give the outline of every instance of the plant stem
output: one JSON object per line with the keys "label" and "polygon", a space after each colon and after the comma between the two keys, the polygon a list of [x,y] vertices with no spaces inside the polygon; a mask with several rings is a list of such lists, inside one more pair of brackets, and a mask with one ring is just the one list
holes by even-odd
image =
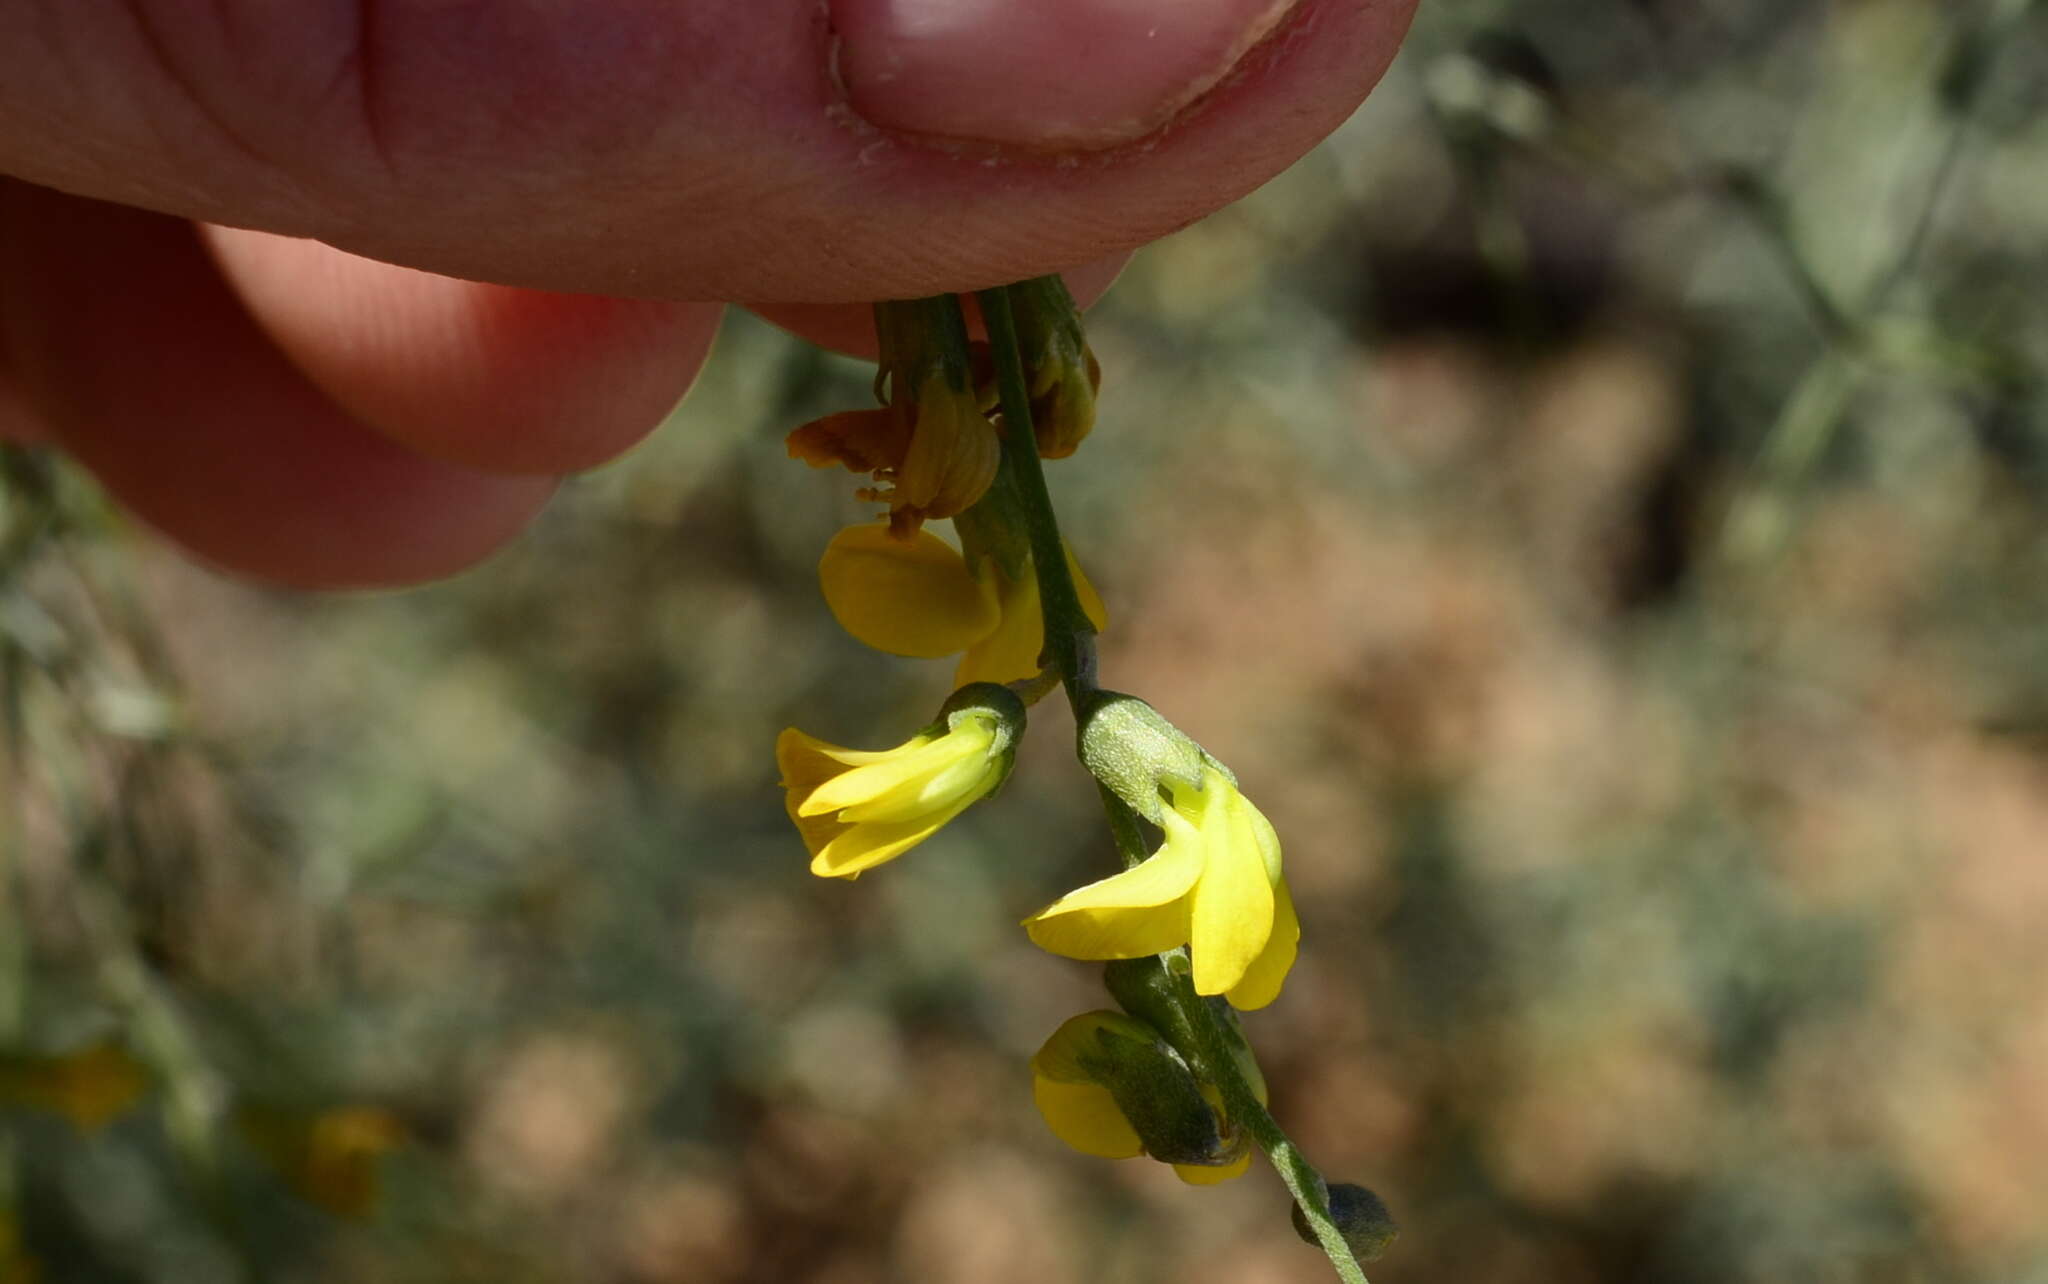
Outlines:
{"label": "plant stem", "polygon": [[1362,1268],[1330,1216],[1326,1182],[1281,1128],[1238,1071],[1219,1018],[1209,1005],[1196,1000],[1189,1008],[1205,1068],[1222,1095],[1228,1117],[1247,1129],[1293,1196],[1338,1275],[1347,1284],[1370,1284]]}
{"label": "plant stem", "polygon": [[[1014,471],[1042,605],[1045,635],[1040,664],[1059,673],[1077,718],[1084,716],[1088,699],[1096,693],[1094,627],[1080,606],[1039,455],[1008,286],[976,293],[993,349],[1002,417],[1005,463]],[[1370,1284],[1329,1214],[1325,1182],[1258,1099],[1230,1052],[1230,1038],[1215,1011],[1188,987],[1175,1003],[1200,1045],[1196,1050],[1205,1072],[1221,1092],[1228,1117],[1245,1128],[1266,1155],[1306,1217],[1344,1284]],[[1137,815],[1105,786],[1101,795],[1119,853],[1127,867],[1149,856]]]}
{"label": "plant stem", "polygon": [[1003,450],[1015,476],[1025,518],[1045,625],[1045,645],[1040,662],[1059,672],[1078,717],[1086,696],[1095,690],[1094,626],[1081,607],[1046,485],[1032,421],[1029,393],[1007,286],[976,293],[993,349],[1004,429]]}

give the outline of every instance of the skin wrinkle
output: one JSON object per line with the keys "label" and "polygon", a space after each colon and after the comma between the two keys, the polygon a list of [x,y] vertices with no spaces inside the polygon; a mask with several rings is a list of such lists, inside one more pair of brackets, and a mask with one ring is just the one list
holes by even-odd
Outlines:
{"label": "skin wrinkle", "polygon": [[[275,159],[246,134],[214,103],[204,87],[207,83],[204,77],[192,75],[166,34],[152,17],[153,0],[118,0],[134,27],[141,45],[162,77],[192,109],[214,135],[258,171],[276,172],[278,167]],[[207,6],[218,24],[221,12],[217,2]]]}

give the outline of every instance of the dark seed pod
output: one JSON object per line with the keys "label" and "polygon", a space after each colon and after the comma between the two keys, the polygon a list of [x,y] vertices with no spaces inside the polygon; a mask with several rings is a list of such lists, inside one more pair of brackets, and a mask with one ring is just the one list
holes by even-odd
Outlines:
{"label": "dark seed pod", "polygon": [[[1377,1194],[1362,1185],[1336,1182],[1328,1187],[1328,1202],[1332,1220],[1358,1262],[1369,1262],[1378,1258],[1399,1234],[1399,1229],[1386,1206]],[[1292,1210],[1292,1222],[1298,1236],[1311,1245],[1320,1243],[1302,1208],[1297,1203]]]}

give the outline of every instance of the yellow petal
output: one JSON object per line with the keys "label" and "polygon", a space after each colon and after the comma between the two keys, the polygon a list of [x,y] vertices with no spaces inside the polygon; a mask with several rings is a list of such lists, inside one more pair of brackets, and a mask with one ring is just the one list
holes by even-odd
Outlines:
{"label": "yellow petal", "polygon": [[1237,1161],[1229,1165],[1218,1167],[1176,1164],[1173,1169],[1183,1182],[1193,1185],[1213,1185],[1242,1176],[1249,1168],[1252,1152],[1248,1149]]}
{"label": "yellow petal", "polygon": [[[877,751],[855,750],[834,745],[791,726],[778,735],[775,753],[783,787],[799,790],[807,794],[846,768],[882,761],[902,751],[906,746]],[[905,745],[922,742],[929,737],[920,736]]]}
{"label": "yellow petal", "polygon": [[1268,881],[1276,883],[1282,878],[1282,853],[1277,833],[1262,812],[1240,794],[1236,796],[1242,806],[1267,873]]}
{"label": "yellow petal", "polygon": [[1028,569],[1022,581],[1009,581],[992,561],[986,564],[984,579],[994,585],[998,602],[998,621],[994,628],[965,652],[953,679],[956,688],[975,682],[1007,683],[1032,677],[1040,671],[1039,659],[1043,645],[1044,624],[1036,578]]}
{"label": "yellow petal", "polygon": [[890,408],[835,413],[801,426],[789,434],[786,442],[789,455],[819,468],[840,464],[859,474],[899,467],[908,445],[906,426]]}
{"label": "yellow petal", "polygon": [[870,763],[848,768],[817,786],[799,808],[801,814],[811,815],[876,806],[873,816],[841,815],[844,820],[905,818],[887,814],[908,802],[914,812],[914,799],[929,779],[965,757],[985,756],[991,737],[984,725],[979,736],[965,731],[914,740]]}
{"label": "yellow petal", "polygon": [[1142,1143],[1107,1089],[1095,1081],[1081,1062],[1084,1055],[1100,1052],[1100,1034],[1106,1027],[1149,1036],[1150,1032],[1122,1013],[1096,1009],[1067,1019],[1046,1041],[1031,1059],[1034,1099],[1049,1128],[1076,1150],[1106,1158],[1128,1158],[1142,1153]]}
{"label": "yellow petal", "polygon": [[1134,868],[1072,891],[1024,922],[1031,940],[1049,952],[1076,959],[1136,958],[1174,948],[1189,940],[1188,894],[1202,874],[1204,853],[1193,825],[1170,811],[1163,816],[1168,836],[1158,852]]}
{"label": "yellow petal", "polygon": [[1246,970],[1241,980],[1225,992],[1227,1001],[1240,1010],[1250,1011],[1264,1007],[1277,997],[1297,955],[1301,927],[1284,877],[1273,885],[1274,909],[1272,929],[1265,947]]}
{"label": "yellow petal", "polygon": [[970,802],[988,793],[1002,773],[1002,762],[987,752],[992,737],[984,737],[980,746],[968,746],[972,751],[918,780],[907,781],[887,795],[870,802],[842,809],[838,818],[849,823],[891,823],[910,820],[937,809],[946,808],[962,798]]}
{"label": "yellow petal", "polygon": [[1067,1145],[1085,1154],[1112,1159],[1130,1158],[1143,1153],[1142,1143],[1117,1106],[1109,1090],[1093,1083],[1064,1083],[1034,1073],[1033,1094],[1035,1104],[1050,1129]]}
{"label": "yellow petal", "polygon": [[973,578],[960,555],[936,536],[920,530],[908,539],[897,539],[881,524],[865,524],[842,529],[829,544],[819,564],[820,583],[830,611],[843,628],[862,643],[887,653],[931,659],[963,651],[996,629],[1000,616],[993,587]]}
{"label": "yellow petal", "polygon": [[[1044,622],[1036,577],[1028,566],[1023,581],[1010,581],[990,562],[983,578],[996,585],[1000,619],[994,630],[966,652],[954,675],[955,688],[979,681],[1006,683],[1034,677],[1040,670],[1039,658],[1043,647]],[[1106,607],[1068,549],[1067,561],[1083,611],[1100,632],[1106,625]]]}
{"label": "yellow petal", "polygon": [[953,390],[942,373],[934,372],[918,388],[913,433],[896,478],[892,505],[921,519],[949,518],[967,509],[985,494],[996,475],[1001,457],[1001,442],[992,423],[979,410],[971,390]]}
{"label": "yellow petal", "polygon": [[[816,856],[847,830],[834,811],[806,814],[803,807],[819,789],[852,767],[885,761],[908,746],[882,751],[857,751],[834,746],[794,728],[787,728],[779,735],[776,746],[776,758],[784,788],[787,813],[797,827],[808,851]],[[908,744],[922,744],[922,736]]]}
{"label": "yellow petal", "polygon": [[1194,988],[1199,995],[1222,994],[1236,987],[1270,940],[1275,918],[1275,896],[1249,806],[1221,774],[1212,771],[1206,776],[1201,821],[1203,872],[1190,897],[1190,949]]}
{"label": "yellow petal", "polygon": [[852,877],[894,858],[929,837],[973,802],[978,795],[966,794],[946,806],[922,816],[901,822],[848,824],[834,820],[843,827],[815,851],[810,871],[819,877]]}

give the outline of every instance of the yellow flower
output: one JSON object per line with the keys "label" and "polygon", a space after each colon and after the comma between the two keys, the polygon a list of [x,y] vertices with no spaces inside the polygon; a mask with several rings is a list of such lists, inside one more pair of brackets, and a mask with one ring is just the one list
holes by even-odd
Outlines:
{"label": "yellow flower", "polygon": [[[1122,1159],[1153,1152],[1189,1184],[1215,1184],[1244,1174],[1250,1162],[1250,1148],[1242,1132],[1226,1119],[1220,1094],[1211,1084],[1195,1082],[1184,1064],[1160,1042],[1150,1026],[1119,1013],[1095,1010],[1067,1020],[1031,1059],[1034,1102],[1051,1131],[1073,1149],[1101,1158]],[[1135,1091],[1127,1100],[1147,1102],[1156,1112],[1148,1127],[1160,1134],[1149,1148],[1108,1084],[1119,1077]],[[1132,1050],[1157,1051],[1163,1059],[1139,1056],[1114,1064],[1117,1044]],[[1265,1084],[1253,1066],[1248,1081],[1261,1104],[1266,1101]],[[1206,1162],[1176,1162],[1197,1157]]]}
{"label": "yellow flower", "polygon": [[993,792],[1008,775],[1024,720],[1024,706],[1015,694],[1000,686],[976,684],[955,692],[935,723],[899,747],[882,751],[859,751],[831,745],[794,728],[784,729],[775,746],[788,811],[813,856],[811,872],[822,877],[851,877],[896,857],[932,834],[975,801]]}
{"label": "yellow flower", "polygon": [[[1027,568],[1021,581],[1009,578],[993,558],[983,558],[980,575],[971,573],[963,556],[938,538],[921,530],[904,540],[880,524],[864,524],[843,528],[828,545],[818,570],[827,605],[845,630],[867,646],[892,654],[929,659],[962,652],[954,678],[956,687],[978,682],[1005,683],[1037,675],[1044,628],[1036,578]],[[1106,613],[1099,597],[1069,552],[1068,564],[1086,614],[1099,630],[1106,624]]]}
{"label": "yellow flower", "polygon": [[0,1063],[0,1099],[22,1103],[61,1115],[80,1133],[96,1132],[130,1108],[149,1088],[148,1072],[119,1044],[108,1039],[60,1056],[10,1058]]}
{"label": "yellow flower", "polygon": [[1224,994],[1233,1006],[1247,1010],[1262,1007],[1276,997],[1295,957],[1300,927],[1281,871],[1280,846],[1271,825],[1221,770],[1205,767],[1200,788],[1168,777],[1169,805],[1160,809],[1165,838],[1157,852],[1133,868],[1073,891],[1024,922],[1032,941],[1051,952],[1079,960],[1129,959],[1189,945],[1194,988],[1200,995]]}
{"label": "yellow flower", "polygon": [[236,1120],[244,1136],[273,1163],[288,1185],[302,1198],[339,1216],[361,1221],[375,1212],[380,1193],[381,1158],[405,1143],[409,1135],[403,1122],[386,1109],[364,1105],[343,1105],[311,1112],[246,1104],[237,1110]]}

